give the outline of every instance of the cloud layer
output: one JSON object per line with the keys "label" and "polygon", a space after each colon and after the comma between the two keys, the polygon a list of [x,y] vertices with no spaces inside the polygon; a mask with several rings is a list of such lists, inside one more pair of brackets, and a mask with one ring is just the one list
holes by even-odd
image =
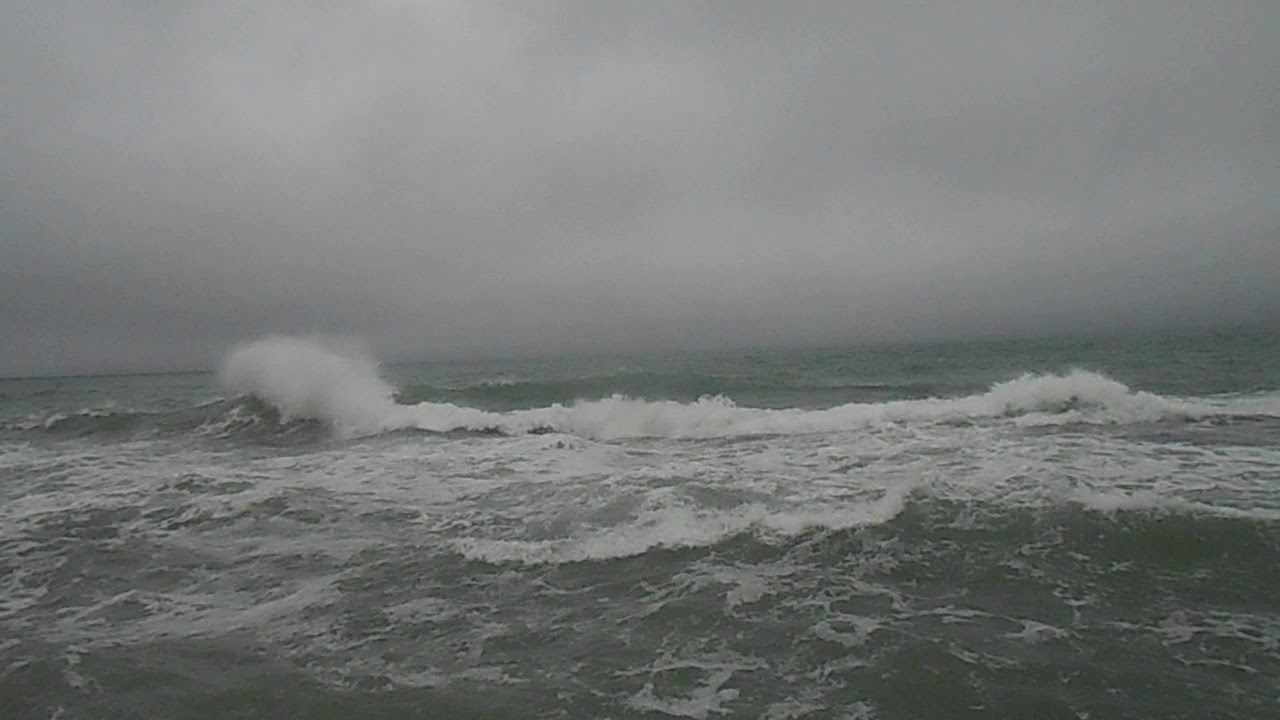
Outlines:
{"label": "cloud layer", "polygon": [[1280,322],[1280,8],[1274,3],[891,4],[874,10],[843,3],[274,3],[151,5],[18,3],[0,30],[0,362],[0,374],[210,366],[230,343],[269,331],[353,333],[395,359],[482,354],[631,351],[651,348],[846,342],[1187,325]]}

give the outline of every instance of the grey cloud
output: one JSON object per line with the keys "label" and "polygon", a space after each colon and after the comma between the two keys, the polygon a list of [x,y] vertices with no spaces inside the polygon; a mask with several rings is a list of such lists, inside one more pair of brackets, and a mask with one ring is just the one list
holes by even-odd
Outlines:
{"label": "grey cloud", "polygon": [[1235,322],[1280,323],[1280,118],[1274,79],[1280,76],[1280,12],[1273,3],[894,4],[874,9],[847,3],[428,3],[323,4],[281,2],[157,7],[125,3],[17,3],[0,33],[0,359],[0,374],[209,366],[228,344],[268,331],[364,335],[383,356],[396,359],[476,354],[612,351],[767,343],[829,343]]}

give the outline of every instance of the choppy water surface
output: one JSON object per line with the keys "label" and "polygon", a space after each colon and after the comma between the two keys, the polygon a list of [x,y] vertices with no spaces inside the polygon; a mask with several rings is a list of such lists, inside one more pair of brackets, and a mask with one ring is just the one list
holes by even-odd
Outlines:
{"label": "choppy water surface", "polygon": [[232,351],[220,374],[0,381],[0,715],[7,718],[420,717],[662,718],[1267,717],[1280,715],[1280,349],[1273,335],[1239,333],[1094,341],[976,343],[922,347],[385,367],[310,340],[271,338]]}

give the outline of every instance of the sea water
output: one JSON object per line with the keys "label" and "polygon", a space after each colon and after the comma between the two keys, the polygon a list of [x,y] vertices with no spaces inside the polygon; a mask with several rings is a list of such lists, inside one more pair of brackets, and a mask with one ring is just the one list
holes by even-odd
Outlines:
{"label": "sea water", "polygon": [[386,366],[337,342],[274,336],[233,348],[217,373],[0,380],[0,718],[440,718],[1167,718],[1280,717],[1280,341],[1273,332],[1238,332],[1088,338]]}

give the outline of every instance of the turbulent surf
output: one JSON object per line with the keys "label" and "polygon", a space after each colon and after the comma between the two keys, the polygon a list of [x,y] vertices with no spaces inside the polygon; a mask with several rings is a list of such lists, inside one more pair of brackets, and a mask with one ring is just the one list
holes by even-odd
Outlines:
{"label": "turbulent surf", "polygon": [[1265,717],[1280,710],[1280,343],[1271,333],[1235,333],[577,359],[382,366],[360,349],[314,338],[268,337],[232,349],[216,374],[0,380],[0,707],[5,717],[543,717]]}

